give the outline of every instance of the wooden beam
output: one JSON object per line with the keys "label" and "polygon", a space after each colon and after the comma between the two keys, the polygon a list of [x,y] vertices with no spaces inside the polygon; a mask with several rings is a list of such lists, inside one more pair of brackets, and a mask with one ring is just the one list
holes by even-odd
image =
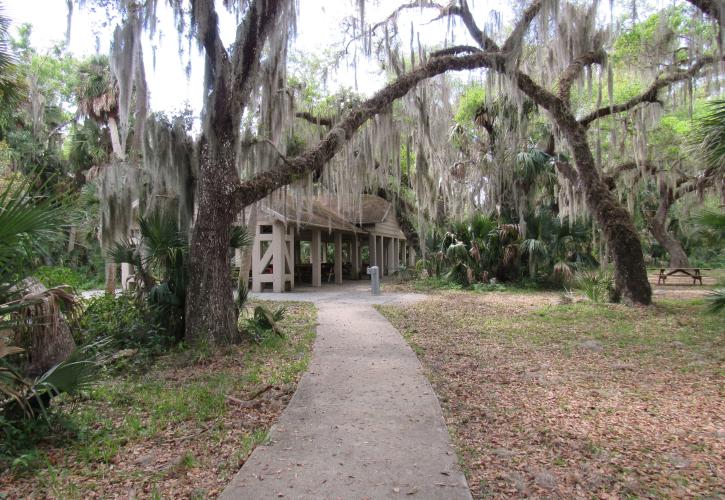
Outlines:
{"label": "wooden beam", "polygon": [[377,245],[376,240],[377,242],[377,238],[372,232],[369,235],[369,244],[368,242],[369,254],[368,263],[369,267],[375,266],[376,264]]}
{"label": "wooden beam", "polygon": [[376,256],[376,263],[375,265],[379,267],[379,275],[381,278],[384,274],[384,244],[383,246],[384,241],[383,236],[376,237],[377,241]]}
{"label": "wooden beam", "polygon": [[262,291],[261,270],[262,272],[260,259],[261,247],[261,242],[260,238],[261,232],[261,225],[257,224],[254,229],[256,235],[253,242],[252,255],[252,291],[258,293]]}
{"label": "wooden beam", "polygon": [[390,237],[387,243],[387,274],[391,276],[395,269],[394,262],[395,262],[394,257],[394,238]]}
{"label": "wooden beam", "polygon": [[312,269],[312,286],[317,287],[321,287],[321,237],[319,229],[312,229],[310,249]]}
{"label": "wooden beam", "polygon": [[340,231],[336,231],[334,235],[335,255],[334,265],[335,283],[338,284],[343,284],[343,279],[342,275],[343,265],[342,238],[342,234]]}
{"label": "wooden beam", "polygon": [[289,281],[290,285],[289,291],[294,290],[295,280],[295,266],[299,255],[297,245],[295,239],[295,231],[291,224],[288,228],[285,243],[287,266],[289,269],[289,273],[285,275],[285,281]]}
{"label": "wooden beam", "polygon": [[352,238],[350,241],[350,253],[352,268],[352,277],[355,281],[359,279],[360,269],[360,246],[358,240],[357,234],[353,234]]}
{"label": "wooden beam", "polygon": [[284,291],[286,265],[285,267],[286,255],[286,228],[282,222],[276,221],[273,224],[272,254],[273,272],[273,292],[280,293]]}

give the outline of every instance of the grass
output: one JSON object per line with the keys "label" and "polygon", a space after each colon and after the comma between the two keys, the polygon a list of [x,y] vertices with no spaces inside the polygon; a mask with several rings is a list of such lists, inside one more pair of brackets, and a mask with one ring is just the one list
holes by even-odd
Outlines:
{"label": "grass", "polygon": [[[33,442],[19,456],[5,462],[5,471],[0,478],[0,491],[11,497],[40,497],[79,498],[91,495],[128,496],[130,490],[141,496],[165,498],[179,496],[205,498],[216,496],[257,445],[265,442],[268,429],[284,407],[309,362],[315,334],[316,312],[312,304],[288,303],[288,315],[280,324],[287,337],[283,339],[275,336],[260,344],[250,342],[200,354],[189,350],[175,352],[160,358],[147,372],[106,378],[84,397],[68,398],[59,403],[48,438]],[[230,397],[243,400],[260,388],[269,385],[275,386],[260,398],[261,403],[254,408],[239,407]]]}
{"label": "grass", "polygon": [[725,370],[725,338],[722,330],[723,316],[704,314],[703,299],[660,299],[650,308],[631,308],[614,304],[560,303],[560,293],[479,293],[448,291],[418,303],[401,306],[384,305],[378,309],[396,326],[419,356],[444,408],[445,417],[475,498],[538,496],[569,497],[598,497],[605,494],[626,497],[658,496],[663,497],[714,496],[722,492],[719,472],[725,467],[721,432],[725,427]]}
{"label": "grass", "polygon": [[521,293],[535,293],[539,291],[552,289],[552,285],[544,283],[540,283],[532,281],[525,281],[506,283],[497,283],[493,284],[475,283],[468,287],[447,279],[432,276],[428,277],[420,277],[408,280],[403,280],[383,283],[382,287],[384,291],[402,292],[414,292],[431,294],[438,293],[444,293],[454,291],[464,291],[472,293],[507,292],[515,291]]}

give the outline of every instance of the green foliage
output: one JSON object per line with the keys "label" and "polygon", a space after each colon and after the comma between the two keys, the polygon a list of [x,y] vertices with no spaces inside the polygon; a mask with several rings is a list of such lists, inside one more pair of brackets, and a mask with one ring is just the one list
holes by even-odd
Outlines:
{"label": "green foliage", "polygon": [[479,110],[486,102],[486,96],[485,89],[479,85],[472,85],[465,88],[458,102],[458,107],[454,116],[455,122],[462,125],[465,124],[472,124]]}
{"label": "green foliage", "polygon": [[116,296],[104,294],[88,299],[86,307],[80,319],[81,338],[77,341],[88,342],[107,337],[112,338],[116,349],[140,349],[149,355],[161,354],[173,341],[156,321],[151,309],[142,302],[138,302],[132,294],[124,293]]}
{"label": "green foliage", "polygon": [[610,271],[599,269],[597,270],[585,270],[577,272],[575,278],[575,287],[580,290],[594,303],[600,303],[609,300],[613,291],[614,287],[613,277]]}
{"label": "green foliage", "polygon": [[270,335],[275,334],[280,337],[284,338],[284,333],[281,329],[278,324],[285,316],[287,311],[284,305],[272,311],[263,305],[259,305],[254,308],[252,316],[244,320],[244,330],[254,342],[261,343],[268,339]]}
{"label": "green foliage", "polygon": [[[157,319],[153,322],[178,341],[183,338],[185,327],[185,305],[188,281],[188,244],[186,235],[180,231],[176,218],[159,211],[148,216],[139,218],[140,241],[123,241],[115,243],[109,251],[109,256],[115,263],[129,263],[136,267],[135,285],[140,299],[145,300]],[[241,248],[252,243],[246,227],[234,227],[231,232],[230,241],[230,248]]]}
{"label": "green foliage", "polygon": [[710,291],[706,297],[707,305],[707,311],[712,314],[716,314],[721,313],[725,310],[725,288],[720,288]]}
{"label": "green foliage", "polygon": [[84,289],[87,284],[85,277],[75,270],[67,267],[57,266],[40,266],[33,273],[36,278],[44,285],[48,288],[53,288],[59,286],[66,285],[76,290]]}
{"label": "green foliage", "polygon": [[720,172],[721,176],[725,171],[725,99],[720,99],[710,102],[705,116],[701,119],[696,128],[693,139],[699,149],[704,160],[707,166]]}
{"label": "green foliage", "polygon": [[48,244],[58,236],[63,218],[61,207],[52,199],[37,199],[33,194],[33,181],[14,178],[0,188],[0,302],[2,302],[3,286],[7,287],[18,280],[24,278],[34,265],[36,256],[43,254]]}

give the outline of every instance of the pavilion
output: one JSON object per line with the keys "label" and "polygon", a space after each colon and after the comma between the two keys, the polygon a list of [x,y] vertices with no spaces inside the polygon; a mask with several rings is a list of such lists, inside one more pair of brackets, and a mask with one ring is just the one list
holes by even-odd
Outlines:
{"label": "pavilion", "polygon": [[325,283],[342,284],[344,279],[355,280],[367,277],[366,267],[376,265],[380,269],[381,277],[391,275],[402,265],[412,265],[415,260],[415,253],[399,226],[391,203],[377,196],[363,195],[355,207],[343,207],[335,196],[325,195],[295,201],[291,195],[274,195],[259,203],[251,257],[251,291],[260,292],[271,287],[274,292],[291,291],[298,282],[318,287]]}

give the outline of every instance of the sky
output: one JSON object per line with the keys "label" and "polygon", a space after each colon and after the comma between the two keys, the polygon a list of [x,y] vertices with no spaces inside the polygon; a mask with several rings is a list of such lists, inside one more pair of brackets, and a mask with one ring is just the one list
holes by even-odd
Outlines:
{"label": "sky", "polygon": [[[146,37],[144,50],[151,100],[151,108],[155,111],[173,111],[183,109],[187,102],[198,114],[202,103],[203,58],[194,45],[190,52],[186,45],[184,59],[180,59],[177,34],[170,9],[165,2],[159,2],[159,25],[157,34],[152,41]],[[342,36],[340,24],[344,17],[352,14],[356,8],[357,0],[299,0],[297,37],[293,43],[294,49],[307,53],[324,53],[340,43]],[[27,22],[33,25],[31,44],[42,52],[66,38],[67,5],[65,0],[4,0],[4,10],[16,26]],[[73,14],[69,50],[79,58],[98,52],[108,55],[112,30],[118,20],[108,20],[106,12],[94,12],[76,7]],[[385,84],[386,78],[374,62],[358,65],[357,79],[352,69],[343,64],[331,80],[330,90],[334,91],[343,86],[353,88],[365,95],[370,95]],[[437,13],[431,9],[420,11],[415,9],[406,11],[400,18],[399,25],[405,31],[412,24],[415,31],[419,32],[422,40],[442,44],[446,37],[447,23],[445,19],[430,23]],[[513,22],[513,6],[522,0],[468,0],[480,25],[491,17],[493,11],[499,12],[504,29]],[[386,18],[404,0],[372,0],[367,2],[366,19],[376,21]],[[219,6],[221,32],[225,43],[232,43],[236,26],[234,18]],[[455,44],[473,44],[464,28],[460,26],[453,31],[457,37]],[[191,58],[191,75],[187,77],[185,70],[189,54]],[[608,2],[603,2],[603,9],[608,11]],[[477,78],[464,74],[462,78]],[[408,39],[407,32],[402,37]]]}
{"label": "sky", "polygon": [[[149,83],[152,109],[156,111],[172,111],[184,108],[186,101],[198,113],[202,102],[203,58],[194,45],[189,53],[186,45],[184,59],[180,59],[177,34],[171,13],[165,2],[160,2],[159,15],[160,23],[157,36],[152,40],[146,39],[144,43],[147,77]],[[342,35],[338,27],[344,17],[354,12],[356,2],[352,0],[299,0],[298,33],[293,45],[295,49],[308,53],[321,53],[340,43]],[[15,26],[25,23],[33,24],[31,44],[42,52],[66,39],[67,6],[65,0],[4,0],[4,10]],[[118,20],[108,20],[105,12],[94,12],[76,7],[73,13],[69,51],[79,58],[98,52],[108,55],[112,30]],[[385,77],[373,63],[358,66],[357,78],[344,64],[332,80],[332,91],[342,86],[353,88],[357,82],[359,92],[369,95],[385,84]],[[415,11],[406,13],[402,20],[401,26],[413,24],[423,39],[443,41],[446,31],[446,20],[427,24],[437,14],[432,9],[422,13]],[[396,6],[400,5],[400,0],[377,0],[369,3],[366,14],[368,19],[380,20],[388,16]],[[236,26],[233,16],[223,14],[220,6],[220,25],[223,38],[227,44],[233,39]],[[184,68],[191,53],[191,75],[187,78]],[[499,4],[500,0],[488,3]]]}

